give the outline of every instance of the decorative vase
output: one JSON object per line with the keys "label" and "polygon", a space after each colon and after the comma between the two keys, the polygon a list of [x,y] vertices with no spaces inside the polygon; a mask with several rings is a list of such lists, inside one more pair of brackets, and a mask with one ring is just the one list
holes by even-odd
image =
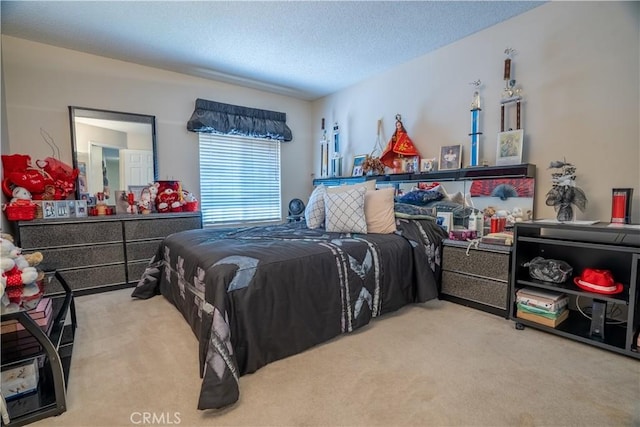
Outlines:
{"label": "decorative vase", "polygon": [[567,203],[562,203],[561,205],[560,203],[557,213],[557,220],[560,222],[569,222],[574,220],[574,211],[572,205]]}

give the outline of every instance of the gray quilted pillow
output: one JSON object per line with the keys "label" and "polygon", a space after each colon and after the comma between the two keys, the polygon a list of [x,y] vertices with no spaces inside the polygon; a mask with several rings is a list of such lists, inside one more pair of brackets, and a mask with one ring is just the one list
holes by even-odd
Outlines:
{"label": "gray quilted pillow", "polygon": [[325,220],[325,207],[324,196],[326,193],[326,187],[321,184],[315,188],[310,196],[309,200],[305,209],[305,220],[308,228],[313,229],[321,227]]}
{"label": "gray quilted pillow", "polygon": [[367,234],[367,226],[364,208],[365,194],[367,190],[363,187],[359,187],[352,190],[345,191],[338,193],[327,193],[324,198],[325,202],[326,230],[330,232],[355,233]]}

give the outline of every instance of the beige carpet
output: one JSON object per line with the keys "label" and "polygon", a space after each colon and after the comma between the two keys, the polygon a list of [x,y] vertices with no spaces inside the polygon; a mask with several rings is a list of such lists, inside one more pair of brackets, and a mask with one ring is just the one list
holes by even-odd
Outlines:
{"label": "beige carpet", "polygon": [[76,300],[79,326],[76,337],[68,390],[68,411],[57,417],[45,419],[32,426],[122,426],[147,425],[218,426],[331,426],[335,425],[492,426],[623,426],[640,425],[640,361],[533,329],[515,330],[513,322],[473,309],[442,301],[411,306],[377,320],[362,330],[338,338],[303,353],[269,365],[240,379],[241,400],[224,411],[198,411],[196,407],[200,388],[196,339],[175,308],[160,296],[142,302],[130,299],[130,289],[81,297]]}

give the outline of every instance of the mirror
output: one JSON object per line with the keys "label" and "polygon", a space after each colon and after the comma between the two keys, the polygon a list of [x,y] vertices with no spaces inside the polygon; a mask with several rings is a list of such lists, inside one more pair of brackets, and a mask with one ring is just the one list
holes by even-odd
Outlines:
{"label": "mirror", "polygon": [[69,106],[73,160],[73,166],[80,171],[76,185],[76,198],[80,200],[94,196],[98,193],[104,193],[106,198],[114,200],[115,191],[132,191],[137,194],[140,188],[158,180],[156,148],[155,116]]}

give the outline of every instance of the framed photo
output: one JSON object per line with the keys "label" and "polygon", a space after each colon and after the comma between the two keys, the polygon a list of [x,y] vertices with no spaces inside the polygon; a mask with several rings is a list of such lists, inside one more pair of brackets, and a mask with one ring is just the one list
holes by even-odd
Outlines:
{"label": "framed photo", "polygon": [[46,219],[56,218],[57,216],[56,202],[47,200],[48,201],[43,201],[43,218]]}
{"label": "framed photo", "polygon": [[76,217],[76,201],[74,200],[67,200],[68,216],[71,217]]}
{"label": "framed photo", "polygon": [[62,201],[57,201],[55,202],[56,212],[56,217],[59,218],[65,218],[69,217],[69,211],[68,204],[66,200]]}
{"label": "framed photo", "polygon": [[420,168],[420,172],[428,172],[437,171],[437,158],[431,158],[429,159],[421,159]]}
{"label": "framed photo", "polygon": [[439,165],[439,170],[452,170],[461,168],[462,146],[460,145],[451,145],[449,146],[442,146],[440,150]]}
{"label": "framed photo", "polygon": [[507,131],[498,133],[496,160],[496,165],[514,165],[522,163],[523,135],[523,131],[522,128],[517,130]]}
{"label": "framed photo", "polygon": [[88,215],[87,206],[87,201],[85,200],[77,200],[76,203],[76,217],[85,217]]}
{"label": "framed photo", "polygon": [[437,212],[436,219],[437,224],[439,225],[448,233],[452,230],[453,218],[453,213],[451,212]]}
{"label": "framed photo", "polygon": [[367,156],[366,154],[361,154],[363,155],[358,155],[354,156],[352,170],[352,176],[363,176],[363,170],[362,168],[365,160]]}
{"label": "framed photo", "polygon": [[404,158],[404,172],[409,173],[414,173],[418,172],[419,163],[420,159],[419,156],[410,156]]}

